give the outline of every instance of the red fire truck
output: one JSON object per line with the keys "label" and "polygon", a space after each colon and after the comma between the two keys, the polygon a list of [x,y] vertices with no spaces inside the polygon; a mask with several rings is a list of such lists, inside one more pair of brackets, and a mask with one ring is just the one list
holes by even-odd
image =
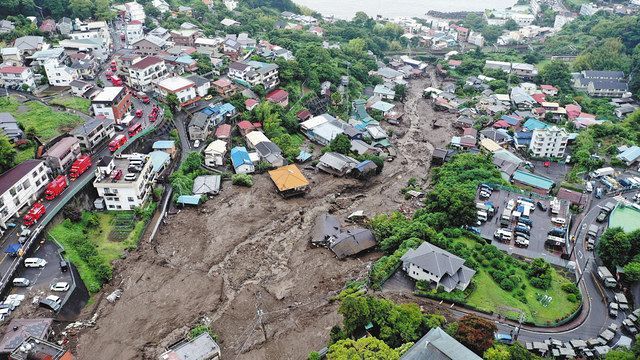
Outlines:
{"label": "red fire truck", "polygon": [[66,175],[60,175],[53,180],[53,181],[48,184],[45,193],[45,200],[53,200],[66,189],[68,185],[68,181]]}
{"label": "red fire truck", "polygon": [[33,225],[34,224],[44,215],[46,211],[45,207],[42,203],[36,202],[24,217],[23,219],[24,225],[28,227]]}
{"label": "red fire truck", "polygon": [[80,177],[91,165],[91,159],[89,155],[82,155],[72,164],[69,176],[72,182],[73,181]]}

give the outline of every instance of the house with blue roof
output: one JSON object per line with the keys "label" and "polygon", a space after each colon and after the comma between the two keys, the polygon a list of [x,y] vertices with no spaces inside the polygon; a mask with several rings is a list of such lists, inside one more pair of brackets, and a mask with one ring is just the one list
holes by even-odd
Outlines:
{"label": "house with blue roof", "polygon": [[159,140],[155,142],[154,142],[151,148],[155,151],[162,151],[167,153],[172,157],[174,156],[176,152],[176,148],[175,141],[171,140]]}
{"label": "house with blue roof", "polygon": [[516,132],[514,135],[514,144],[516,148],[528,148],[531,142],[532,137],[533,133],[531,132]]}
{"label": "house with blue roof", "polygon": [[501,120],[503,120],[509,124],[511,126],[517,126],[520,122],[521,121],[519,118],[512,116],[507,115],[503,115],[501,118]]}
{"label": "house with blue roof", "polygon": [[550,126],[548,124],[534,118],[530,118],[524,123],[523,128],[525,128],[529,131],[546,129]]}
{"label": "house with blue roof", "polygon": [[626,149],[618,155],[617,156],[618,159],[624,162],[628,166],[632,165],[632,164],[640,159],[640,147],[636,146],[631,146]]}
{"label": "house with blue roof", "polygon": [[228,103],[219,103],[212,106],[211,105],[200,111],[208,117],[211,124],[215,126],[225,122],[237,114],[237,110],[232,104]]}
{"label": "house with blue roof", "polygon": [[252,173],[256,170],[253,163],[246,148],[244,147],[233,147],[230,153],[233,167],[236,173],[239,174],[243,173],[245,174]]}

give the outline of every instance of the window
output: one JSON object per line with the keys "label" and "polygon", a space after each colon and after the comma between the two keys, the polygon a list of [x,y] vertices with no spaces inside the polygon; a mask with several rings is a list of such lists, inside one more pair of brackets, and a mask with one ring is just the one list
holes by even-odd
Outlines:
{"label": "window", "polygon": [[135,201],[133,197],[128,197],[128,201],[130,202],[134,202]]}
{"label": "window", "polygon": [[30,187],[30,183],[28,179],[27,179],[22,183],[22,187],[25,189],[28,189],[26,188]]}
{"label": "window", "polygon": [[115,206],[113,205],[108,205],[108,208],[111,209],[115,208]]}
{"label": "window", "polygon": [[39,179],[35,181],[36,188],[37,187],[39,187],[41,183],[41,182]]}

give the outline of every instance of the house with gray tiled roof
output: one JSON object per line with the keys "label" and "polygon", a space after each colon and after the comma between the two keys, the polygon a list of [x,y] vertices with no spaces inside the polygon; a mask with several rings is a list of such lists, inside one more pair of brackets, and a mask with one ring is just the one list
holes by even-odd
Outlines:
{"label": "house with gray tiled roof", "polygon": [[423,280],[435,283],[436,287],[442,286],[446,292],[450,292],[457,289],[464,290],[470,283],[472,277],[476,271],[463,265],[465,260],[429,243],[425,242],[420,245],[417,249],[411,249],[401,257],[403,271],[407,272],[407,275],[417,281]]}
{"label": "house with gray tiled roof", "polygon": [[401,360],[480,360],[481,358],[469,349],[449,335],[439,327],[432,329],[412,346],[401,358]]}

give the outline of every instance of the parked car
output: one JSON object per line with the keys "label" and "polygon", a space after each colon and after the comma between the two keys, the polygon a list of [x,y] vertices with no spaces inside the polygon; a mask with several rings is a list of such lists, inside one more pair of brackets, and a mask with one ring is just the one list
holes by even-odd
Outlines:
{"label": "parked car", "polygon": [[14,278],[12,282],[13,286],[20,287],[28,287],[31,283],[32,282],[28,279],[24,278]]}
{"label": "parked car", "polygon": [[200,144],[200,140],[195,140],[194,143],[194,148],[199,148]]}
{"label": "parked car", "polygon": [[24,244],[29,237],[31,233],[31,230],[29,229],[24,229],[20,234],[18,240],[18,241],[20,244]]}
{"label": "parked car", "polygon": [[479,196],[481,199],[485,199],[489,198],[491,194],[489,192],[482,190],[481,189]]}
{"label": "parked car", "polygon": [[603,194],[603,189],[600,187],[599,186],[596,190],[595,197],[599,199],[602,198]]}
{"label": "parked car", "polygon": [[65,272],[68,271],[69,266],[66,260],[62,259],[59,263],[61,272]]}
{"label": "parked car", "polygon": [[51,291],[60,292],[64,292],[69,290],[70,286],[68,282],[58,282],[56,283],[51,285],[50,289]]}
{"label": "parked car", "polygon": [[50,295],[45,298],[46,299],[41,299],[39,302],[39,306],[46,308],[55,312],[59,311],[61,307],[61,298],[55,295]]}
{"label": "parked car", "polygon": [[42,268],[46,266],[47,262],[46,260],[39,258],[26,258],[24,261],[24,265],[25,267]]}
{"label": "parked car", "polygon": [[614,317],[612,318],[617,318],[618,314],[618,309],[619,311],[618,304],[615,302],[611,302],[609,305],[609,316]]}
{"label": "parked car", "polygon": [[519,236],[517,236],[515,242],[516,246],[524,247],[528,247],[529,245],[529,240],[521,237]]}
{"label": "parked car", "polygon": [[528,235],[530,233],[529,229],[519,226],[517,226],[514,228],[515,232],[521,232]]}
{"label": "parked car", "polygon": [[548,207],[546,205],[539,201],[538,202],[537,200],[536,205],[539,209],[543,211],[547,211]]}
{"label": "parked car", "polygon": [[586,245],[586,250],[591,251],[595,248],[595,239],[590,237],[591,238],[588,238]]}
{"label": "parked car", "polygon": [[532,220],[528,218],[524,217],[520,217],[519,221],[520,223],[528,225],[529,227],[532,226]]}
{"label": "parked car", "polygon": [[564,218],[558,217],[554,217],[551,219],[551,223],[552,222],[559,225],[565,225],[566,223],[566,219]]}

